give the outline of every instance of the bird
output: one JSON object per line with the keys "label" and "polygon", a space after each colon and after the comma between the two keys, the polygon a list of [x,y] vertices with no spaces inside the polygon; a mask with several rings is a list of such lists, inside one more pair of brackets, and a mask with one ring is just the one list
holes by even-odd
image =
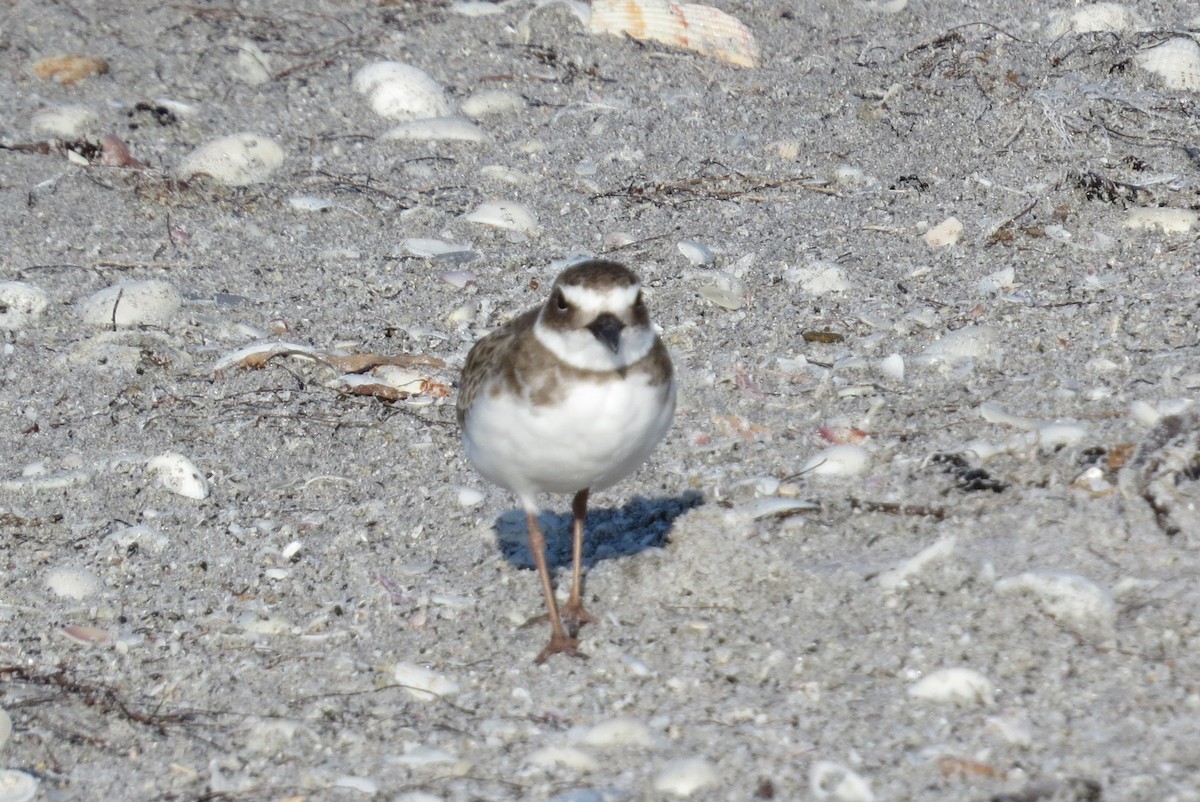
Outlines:
{"label": "bird", "polygon": [[[639,278],[627,266],[606,259],[588,259],[567,267],[557,276],[543,305],[527,310],[477,341],[468,353],[460,379],[456,410],[465,454],[483,477],[513,493],[525,512],[529,542],[548,612],[528,622],[550,621],[550,641],[534,661],[539,664],[558,653],[584,658],[577,635],[581,625],[595,621],[582,602],[582,562],[585,520],[590,493],[611,487],[637,470],[664,437],[672,424],[676,400],[676,378],[668,350],[652,326]],[[544,534],[538,522],[542,494],[573,494],[572,582],[568,599],[560,612],[546,556]]]}

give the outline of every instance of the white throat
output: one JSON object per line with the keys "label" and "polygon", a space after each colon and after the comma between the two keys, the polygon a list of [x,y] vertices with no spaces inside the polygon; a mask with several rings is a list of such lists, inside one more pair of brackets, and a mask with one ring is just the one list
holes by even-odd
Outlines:
{"label": "white throat", "polygon": [[595,371],[609,371],[623,369],[639,361],[649,353],[655,342],[655,332],[649,327],[627,326],[621,332],[618,349],[615,353],[586,328],[577,328],[566,330],[545,327],[540,319],[535,325],[534,332],[538,340],[559,359],[571,366],[582,370]]}

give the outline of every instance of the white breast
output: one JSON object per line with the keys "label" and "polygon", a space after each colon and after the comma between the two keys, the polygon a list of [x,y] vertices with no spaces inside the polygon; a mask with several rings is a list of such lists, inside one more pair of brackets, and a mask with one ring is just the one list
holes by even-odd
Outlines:
{"label": "white breast", "polygon": [[661,388],[650,386],[643,374],[636,374],[625,380],[600,383],[579,382],[559,404],[538,407],[504,392],[497,395],[480,393],[468,418],[463,438],[468,455],[483,476],[517,494],[526,508],[536,510],[538,493],[574,493],[584,489],[600,490],[615,484],[640,466],[669,429],[674,410],[675,394],[674,381],[664,404]]}

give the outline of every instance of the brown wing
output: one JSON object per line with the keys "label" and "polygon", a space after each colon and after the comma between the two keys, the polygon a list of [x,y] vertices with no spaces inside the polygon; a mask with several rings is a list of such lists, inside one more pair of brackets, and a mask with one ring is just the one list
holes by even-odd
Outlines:
{"label": "brown wing", "polygon": [[478,394],[492,381],[506,376],[505,364],[512,365],[515,360],[514,351],[521,336],[533,328],[538,312],[536,308],[524,313],[476,342],[468,354],[461,376],[456,406],[457,418],[460,428],[464,425],[468,413]]}

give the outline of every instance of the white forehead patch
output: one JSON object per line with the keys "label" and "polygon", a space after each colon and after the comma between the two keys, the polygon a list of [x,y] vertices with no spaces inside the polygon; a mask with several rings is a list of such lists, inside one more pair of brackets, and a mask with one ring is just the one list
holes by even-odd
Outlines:
{"label": "white forehead patch", "polygon": [[626,287],[613,287],[602,289],[573,285],[564,285],[560,287],[564,297],[570,304],[588,315],[598,315],[602,313],[623,314],[635,304],[641,285],[636,283]]}

